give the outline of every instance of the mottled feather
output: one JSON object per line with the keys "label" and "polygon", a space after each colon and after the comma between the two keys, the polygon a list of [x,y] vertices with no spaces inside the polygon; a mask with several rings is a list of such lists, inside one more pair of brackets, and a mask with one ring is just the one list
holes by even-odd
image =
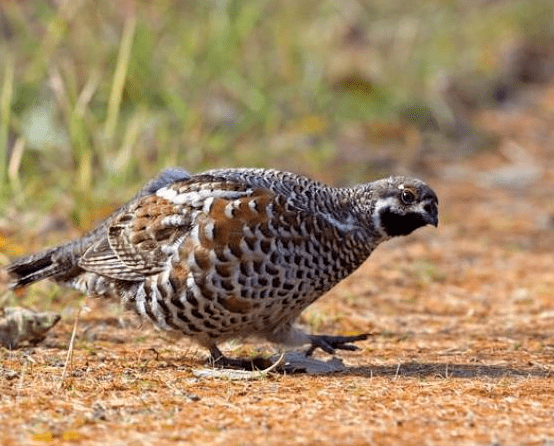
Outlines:
{"label": "mottled feather", "polygon": [[256,336],[287,345],[312,344],[308,354],[317,346],[331,353],[337,348],[352,349],[350,342],[359,341],[366,336],[338,337],[309,335],[294,327],[294,321],[305,308],[361,265],[377,245],[394,236],[405,235],[427,224],[438,225],[438,200],[432,189],[420,180],[402,177],[393,177],[349,188],[332,188],[299,175],[274,170],[252,169],[220,169],[193,176],[180,169],[170,169],[145,185],[136,196],[80,239],[32,256],[14,261],[7,270],[16,288],[47,277],[92,295],[116,298],[163,329],[181,332],[208,348],[215,362],[223,358],[216,344],[232,337]]}

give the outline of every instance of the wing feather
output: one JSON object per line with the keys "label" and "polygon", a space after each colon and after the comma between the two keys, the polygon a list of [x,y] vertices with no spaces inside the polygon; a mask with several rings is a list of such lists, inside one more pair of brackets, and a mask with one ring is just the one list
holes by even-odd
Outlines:
{"label": "wing feather", "polygon": [[[79,266],[85,270],[116,279],[132,281],[142,280],[147,276],[158,274],[168,268],[171,258],[177,251],[195,224],[213,210],[216,202],[226,203],[259,195],[250,187],[235,179],[231,181],[218,177],[207,175],[199,175],[186,178],[184,172],[176,172],[182,179],[170,183],[173,174],[166,176],[162,175],[155,185],[147,190],[145,195],[140,194],[129,205],[121,208],[111,217],[103,234],[79,259]],[[233,234],[232,226],[227,223],[221,227],[229,234]],[[239,216],[235,223],[241,221]]]}
{"label": "wing feather", "polygon": [[190,229],[192,218],[190,213],[183,213],[183,209],[156,195],[150,195],[142,198],[133,206],[116,216],[110,224],[104,237],[89,248],[79,260],[79,266],[84,269],[102,275],[121,280],[140,280],[147,276],[160,273],[166,268],[170,257],[174,254],[183,238]]}

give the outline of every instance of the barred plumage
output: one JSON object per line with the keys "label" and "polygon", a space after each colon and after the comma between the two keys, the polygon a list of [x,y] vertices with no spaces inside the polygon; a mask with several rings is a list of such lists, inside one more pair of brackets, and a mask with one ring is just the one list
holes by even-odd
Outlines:
{"label": "barred plumage", "polygon": [[437,197],[431,188],[419,180],[402,177],[393,177],[350,188],[332,188],[295,174],[273,170],[253,169],[222,169],[191,176],[179,168],[164,172],[144,187],[134,199],[111,215],[96,228],[80,239],[14,262],[7,267],[14,289],[47,277],[89,294],[120,299],[124,304],[163,329],[179,332],[191,337],[210,350],[213,361],[227,364],[233,362],[223,357],[217,346],[223,340],[237,337],[256,336],[287,345],[311,344],[310,353],[318,346],[331,354],[336,348],[355,349],[351,343],[366,336],[342,337],[308,335],[294,327],[293,322],[306,307],[361,265],[378,244],[394,236],[405,235],[424,225],[438,223]]}

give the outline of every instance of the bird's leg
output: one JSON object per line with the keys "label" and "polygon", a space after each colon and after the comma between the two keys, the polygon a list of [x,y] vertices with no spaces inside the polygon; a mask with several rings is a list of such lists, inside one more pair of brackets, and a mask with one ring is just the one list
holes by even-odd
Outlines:
{"label": "bird's leg", "polygon": [[330,354],[334,354],[336,349],[354,351],[360,348],[350,343],[365,340],[369,337],[370,333],[367,333],[354,336],[340,336],[318,335],[310,335],[309,338],[311,345],[306,352],[306,356],[311,356],[314,351],[318,348],[320,348],[324,351]]}
{"label": "bird's leg", "polygon": [[210,356],[208,361],[214,368],[227,368],[250,371],[263,370],[272,365],[272,362],[268,359],[259,356],[249,359],[233,358],[229,358],[223,355],[223,354],[216,345],[209,346]]}

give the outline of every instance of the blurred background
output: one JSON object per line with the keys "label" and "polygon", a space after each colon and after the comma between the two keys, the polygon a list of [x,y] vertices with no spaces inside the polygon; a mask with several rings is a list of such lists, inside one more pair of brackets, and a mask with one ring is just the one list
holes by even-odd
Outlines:
{"label": "blurred background", "polygon": [[[548,84],[554,74],[554,3],[549,0],[364,0],[208,0],[134,2],[117,0],[15,1],[0,2],[0,251],[11,257],[46,243],[80,233],[135,193],[138,187],[164,167],[179,165],[193,172],[221,166],[260,166],[292,170],[335,185],[346,185],[393,173],[407,172],[427,179],[466,175],[458,163],[482,153],[524,159],[528,153],[505,144],[499,135],[484,126],[483,110],[508,109],[523,100],[521,92],[532,86]],[[509,181],[536,174],[533,163],[528,171],[517,166],[515,176],[499,179]]]}

